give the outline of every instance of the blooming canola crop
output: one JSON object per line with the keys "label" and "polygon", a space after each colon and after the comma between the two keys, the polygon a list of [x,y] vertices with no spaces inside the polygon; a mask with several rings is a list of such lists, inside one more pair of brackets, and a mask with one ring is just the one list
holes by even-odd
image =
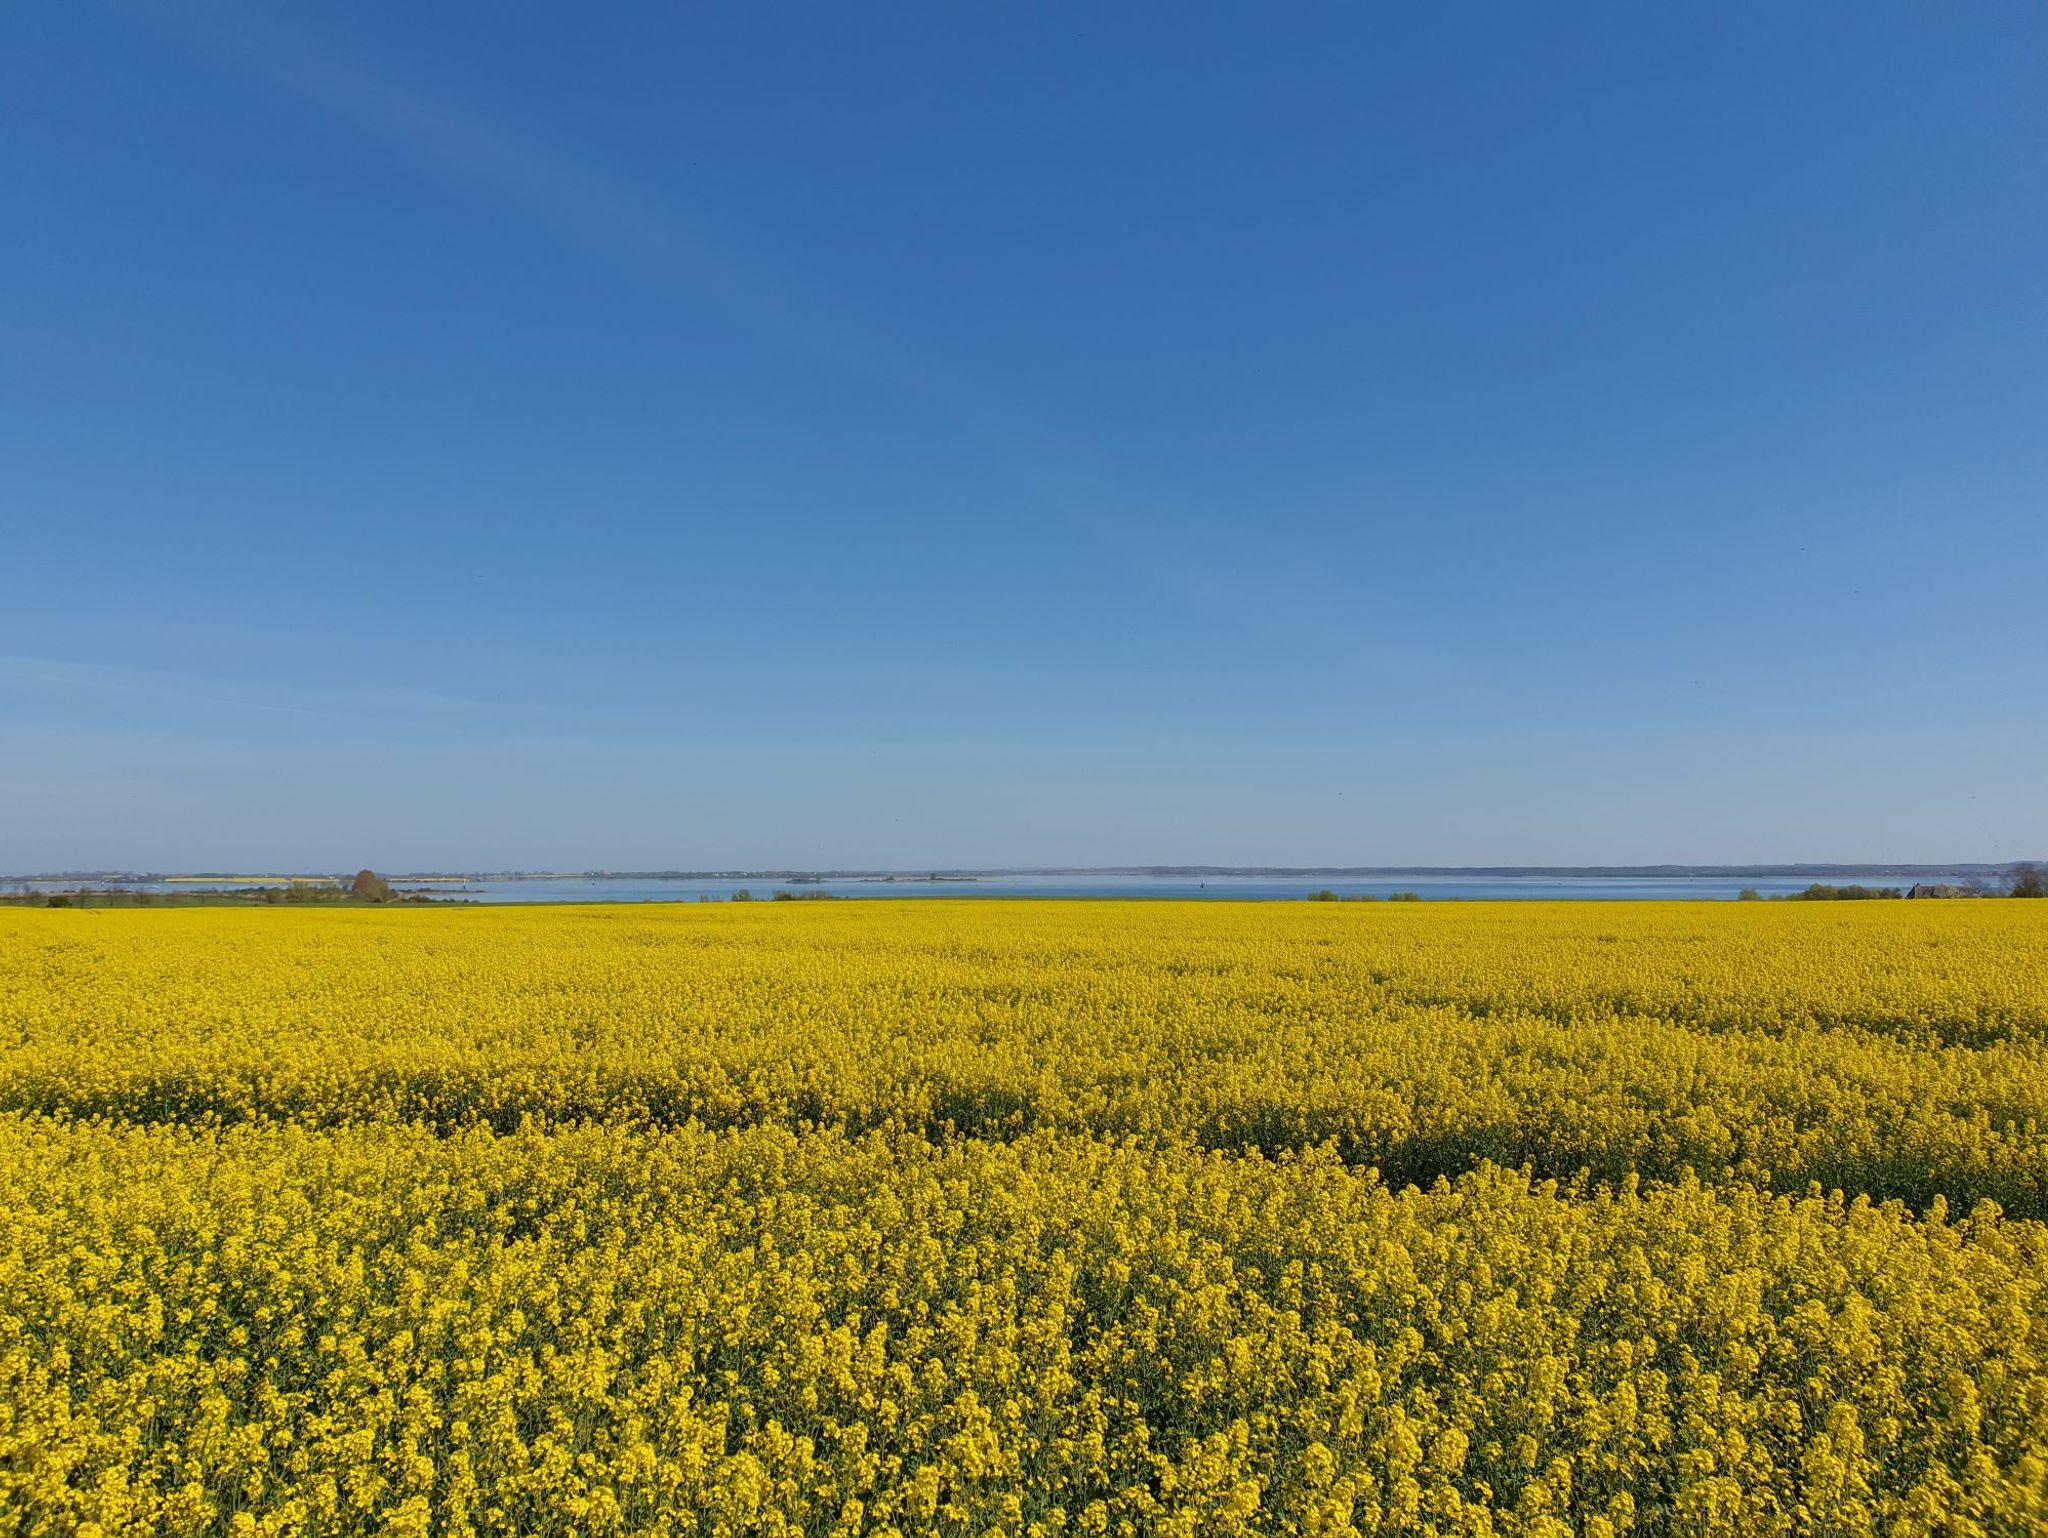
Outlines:
{"label": "blooming canola crop", "polygon": [[0,912],[0,1528],[30,1533],[1984,1534],[2048,1532],[2048,917],[2029,903],[1268,905],[923,901],[624,908]]}

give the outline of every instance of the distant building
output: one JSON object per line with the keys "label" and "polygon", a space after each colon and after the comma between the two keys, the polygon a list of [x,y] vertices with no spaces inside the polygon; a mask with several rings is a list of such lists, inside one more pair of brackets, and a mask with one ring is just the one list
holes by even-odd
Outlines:
{"label": "distant building", "polygon": [[1907,898],[1960,898],[1974,895],[1971,890],[1961,885],[1941,883],[1916,883],[1906,893]]}

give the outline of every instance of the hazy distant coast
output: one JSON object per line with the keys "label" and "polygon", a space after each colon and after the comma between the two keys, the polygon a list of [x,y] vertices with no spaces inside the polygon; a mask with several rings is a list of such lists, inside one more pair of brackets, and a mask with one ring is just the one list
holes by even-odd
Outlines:
{"label": "hazy distant coast", "polygon": [[[929,900],[960,899],[1285,901],[1307,899],[1365,901],[1398,897],[1432,901],[1712,901],[1870,891],[1874,895],[1982,895],[2012,888],[2011,868],[1984,862],[1896,865],[1810,862],[1778,865],[1532,866],[1239,866],[1211,865],[807,870],[765,867],[726,870],[413,872],[383,876],[388,901],[531,905],[715,902],[797,897]],[[320,901],[343,885],[339,877],[210,872],[176,873],[87,872],[0,879],[0,901],[58,906],[242,905]]]}
{"label": "hazy distant coast", "polygon": [[[1454,866],[1450,865],[1166,865],[843,868],[754,867],[713,869],[396,871],[387,879],[408,882],[621,881],[975,881],[1005,877],[1121,877],[1163,879],[1244,878],[1374,880],[1407,877],[1514,879],[1619,879],[1899,877],[1992,877],[2011,871],[2014,862],[1877,863],[1790,862],[1777,864],[1529,865]],[[0,876],[0,882],[202,883],[247,884],[347,879],[347,872],[325,871],[255,875],[223,871],[169,872],[100,870],[48,872]]]}

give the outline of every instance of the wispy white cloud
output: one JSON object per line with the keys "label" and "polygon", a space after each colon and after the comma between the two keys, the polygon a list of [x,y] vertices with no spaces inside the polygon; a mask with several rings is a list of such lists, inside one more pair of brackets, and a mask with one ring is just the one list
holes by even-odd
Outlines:
{"label": "wispy white cloud", "polygon": [[[1256,521],[1261,568],[1239,567],[1227,585],[1205,577],[1161,529],[1172,515],[1107,471],[1093,452],[996,389],[849,312],[734,231],[657,186],[563,143],[402,81],[263,11],[175,9],[150,13],[178,30],[211,58],[445,176],[451,183],[517,213],[550,237],[670,289],[738,329],[794,357],[923,404],[984,445],[1001,480],[1029,495],[1039,518],[1134,579],[1134,594],[1163,594],[1229,632],[1282,641],[1305,606],[1346,604],[1355,597],[1344,578],[1307,553],[1288,561],[1269,517]],[[1390,671],[1374,649],[1325,639],[1323,655],[1368,676]]]}
{"label": "wispy white cloud", "polygon": [[505,710],[504,704],[408,686],[335,688],[267,685],[181,672],[47,657],[0,656],[0,686],[10,685],[61,694],[82,692],[341,722],[360,722],[370,717],[443,715],[454,712],[474,715]]}
{"label": "wispy white cloud", "polygon": [[700,306],[775,346],[856,378],[924,398],[975,425],[1008,433],[1034,432],[1027,418],[976,382],[855,319],[700,211],[688,208],[672,194],[558,141],[451,101],[361,62],[265,11],[205,12],[184,9],[156,16],[174,26],[210,57],[448,177],[453,182],[515,211],[561,242],[684,291]]}

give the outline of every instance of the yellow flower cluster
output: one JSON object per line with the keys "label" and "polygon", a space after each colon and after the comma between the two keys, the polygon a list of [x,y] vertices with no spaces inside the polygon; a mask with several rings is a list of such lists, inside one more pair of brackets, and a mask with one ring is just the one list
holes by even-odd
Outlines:
{"label": "yellow flower cluster", "polygon": [[1551,1176],[1733,1179],[1798,1194],[1810,1183],[1912,1202],[1997,1200],[2011,1214],[2048,1218],[2048,905],[1995,901],[1900,905],[1017,903],[923,900],[915,902],[470,910],[0,912],[0,1109],[154,1122],[277,1118],[327,1124],[382,1118],[451,1127],[594,1118],[645,1125],[900,1127],[1002,1138],[1043,1127],[1270,1152],[1325,1144],[1398,1184],[1466,1171],[1481,1158]]}
{"label": "yellow flower cluster", "polygon": [[2018,903],[1771,906],[1047,904],[930,901],[705,908],[0,912],[0,1531],[39,1534],[1056,1535],[2001,1535],[2048,1531],[2048,912]]}

